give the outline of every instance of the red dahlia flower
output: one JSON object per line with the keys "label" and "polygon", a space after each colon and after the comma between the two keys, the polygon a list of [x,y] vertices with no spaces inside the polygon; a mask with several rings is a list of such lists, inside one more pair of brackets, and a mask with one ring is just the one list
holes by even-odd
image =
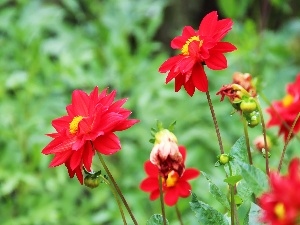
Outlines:
{"label": "red dahlia flower", "polygon": [[289,170],[288,175],[284,176],[280,176],[277,172],[270,173],[270,191],[265,193],[260,197],[259,202],[260,207],[263,209],[263,213],[261,221],[271,225],[296,225],[300,224],[300,197],[299,193],[300,181],[300,159],[296,158],[291,161],[289,166]]}
{"label": "red dahlia flower", "polygon": [[200,24],[199,29],[195,31],[190,25],[183,28],[182,35],[174,38],[171,42],[171,47],[174,49],[181,49],[181,54],[172,57],[165,61],[159,68],[159,72],[164,73],[169,72],[165,82],[168,83],[175,78],[175,91],[178,92],[183,85],[189,95],[193,96],[196,87],[199,91],[206,92],[208,89],[208,81],[204,69],[204,65],[213,70],[219,70],[227,68],[227,61],[224,55],[224,53],[230,52],[236,50],[236,47],[230,43],[226,42],[221,42],[222,38],[231,30],[233,23],[231,19],[226,19],[218,20],[218,16],[216,11],[213,11],[205,16]]}
{"label": "red dahlia flower", "polygon": [[[284,135],[284,137],[285,141],[286,141],[292,125],[297,116],[300,112],[300,74],[298,74],[294,83],[291,83],[287,85],[287,94],[282,100],[278,101],[274,101],[270,107],[266,109],[268,113],[269,113],[271,117],[269,122],[267,123],[267,127],[278,126],[279,126],[279,135]],[[300,120],[298,120],[294,128],[293,133],[295,134],[299,132],[300,130]]]}
{"label": "red dahlia flower", "polygon": [[117,91],[113,91],[109,95],[105,89],[99,95],[97,86],[89,95],[83,91],[79,90],[73,91],[71,104],[66,107],[67,115],[53,120],[52,124],[57,133],[47,134],[54,139],[42,150],[42,154],[53,154],[55,155],[49,166],[52,167],[58,166],[64,163],[67,168],[71,178],[76,175],[82,185],[83,182],[82,166],[88,171],[91,171],[92,158],[95,153],[95,149],[102,154],[109,155],[115,153],[121,149],[121,145],[119,139],[113,132],[125,130],[139,121],[137,120],[128,118],[132,111],[122,108],[127,99],[123,99],[113,102]]}
{"label": "red dahlia flower", "polygon": [[[193,179],[199,176],[200,172],[196,169],[192,168],[186,168],[180,177],[177,172],[173,170],[169,172],[167,178],[163,180],[163,185],[164,201],[167,205],[171,206],[175,205],[180,197],[187,198],[190,194],[191,187],[187,180]],[[141,182],[140,186],[141,190],[146,192],[150,192],[150,200],[156,200],[159,196],[159,175],[160,171],[159,171],[158,167],[153,164],[148,160],[144,165],[145,172],[147,173],[148,177]],[[185,161],[186,155],[186,150],[183,146],[179,146],[179,150],[182,156]]]}

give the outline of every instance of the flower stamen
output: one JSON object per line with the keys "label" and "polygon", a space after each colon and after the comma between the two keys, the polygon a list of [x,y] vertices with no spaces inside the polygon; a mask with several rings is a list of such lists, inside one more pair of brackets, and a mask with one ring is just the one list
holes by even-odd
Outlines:
{"label": "flower stamen", "polygon": [[172,170],[173,171],[169,172],[168,176],[165,182],[166,186],[167,187],[171,187],[175,186],[179,178],[179,177],[178,173]]}
{"label": "flower stamen", "polygon": [[203,42],[203,40],[200,40],[199,36],[191,36],[193,37],[189,38],[183,46],[181,50],[182,54],[185,55],[189,55],[189,44],[194,41],[200,42],[199,43],[199,49],[202,46]]}
{"label": "flower stamen", "polygon": [[284,107],[288,107],[289,106],[293,103],[294,99],[294,97],[292,95],[288,94],[282,99],[282,103]]}
{"label": "flower stamen", "polygon": [[78,126],[79,122],[84,118],[81,116],[75,116],[72,121],[71,121],[69,126],[69,130],[71,134],[75,134],[78,130]]}
{"label": "flower stamen", "polygon": [[274,212],[277,217],[279,220],[283,220],[285,216],[285,208],[283,204],[284,203],[277,203],[274,208]]}

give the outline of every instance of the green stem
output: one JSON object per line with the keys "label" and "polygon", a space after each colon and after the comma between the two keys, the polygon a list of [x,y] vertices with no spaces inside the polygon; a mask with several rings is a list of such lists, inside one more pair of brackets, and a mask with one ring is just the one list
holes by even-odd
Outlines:
{"label": "green stem", "polygon": [[291,130],[290,130],[286,141],[282,152],[278,168],[278,173],[280,172],[282,165],[284,157],[287,147],[288,144],[290,140],[293,133],[294,128],[296,124],[299,119],[300,115],[300,114],[299,112],[292,125],[292,126]]}
{"label": "green stem", "polygon": [[[230,198],[231,196],[230,204],[231,210],[230,208],[231,216],[231,225],[234,225],[235,215],[235,201],[234,197],[235,193],[234,187],[233,185],[229,185],[230,191]],[[232,174],[232,169],[230,163],[228,163],[229,168],[230,172],[230,176],[232,176],[233,172]]]}
{"label": "green stem", "polygon": [[252,159],[252,157],[251,152],[249,139],[248,128],[247,120],[245,119],[244,115],[242,115],[244,130],[244,132],[246,140],[247,153],[248,153],[249,164],[251,165],[253,164]]}
{"label": "green stem", "polygon": [[206,93],[208,104],[210,109],[214,124],[215,129],[217,136],[220,149],[221,154],[224,154],[224,151],[221,137],[217,121],[215,113],[212,102],[210,96],[209,91],[206,92]]}
{"label": "green stem", "polygon": [[112,186],[111,184],[104,176],[100,175],[100,176],[103,180],[110,188],[114,196],[119,208],[121,216],[122,216],[123,224],[126,225],[127,225],[127,224],[124,214],[120,201],[115,190]]}
{"label": "green stem", "polygon": [[182,219],[181,214],[177,205],[177,203],[175,206],[177,217],[179,221],[180,225],[183,225],[183,223]]}
{"label": "green stem", "polygon": [[255,99],[255,101],[257,105],[258,110],[259,110],[261,121],[262,127],[262,131],[264,139],[265,147],[265,156],[266,162],[265,160],[266,168],[266,173],[269,177],[269,150],[267,141],[266,132],[266,128],[263,115],[261,107],[257,99]]}
{"label": "green stem", "polygon": [[129,213],[132,220],[135,225],[139,225],[138,224],[128,204],[121,191],[113,177],[108,168],[101,154],[97,151],[97,154],[99,159],[105,170],[116,190],[122,201],[128,212]]}
{"label": "green stem", "polygon": [[160,174],[159,177],[159,184],[160,198],[161,208],[163,220],[163,224],[166,225],[167,225],[166,217],[165,212],[164,204],[163,193],[162,182],[162,178]]}

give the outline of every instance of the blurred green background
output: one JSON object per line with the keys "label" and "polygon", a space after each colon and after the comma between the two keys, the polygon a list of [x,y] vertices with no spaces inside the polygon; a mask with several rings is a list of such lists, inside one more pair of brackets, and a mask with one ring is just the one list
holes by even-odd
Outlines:
{"label": "blurred green background", "polygon": [[[159,201],[149,202],[148,194],[139,190],[139,183],[145,176],[142,165],[148,158],[152,146],[148,141],[150,137],[150,128],[154,127],[157,119],[163,121],[165,125],[177,120],[175,132],[180,143],[188,148],[187,167],[195,167],[208,173],[213,177],[213,181],[226,191],[226,186],[223,182],[224,176],[222,169],[214,167],[219,149],[205,94],[198,92],[191,99],[183,90],[178,93],[174,93],[174,83],[164,84],[165,75],[159,74],[157,70],[163,61],[176,52],[170,49],[169,44],[172,38],[181,33],[182,26],[191,25],[196,29],[204,15],[213,10],[218,10],[220,18],[231,17],[235,22],[233,29],[225,39],[237,46],[238,50],[227,55],[229,66],[225,71],[212,71],[206,70],[210,81],[209,86],[226,152],[243,133],[243,127],[237,114],[230,116],[232,109],[228,101],[220,102],[215,94],[222,85],[230,83],[234,71],[248,72],[259,79],[259,92],[267,96],[270,101],[284,97],[286,82],[292,82],[300,69],[300,24],[298,0],[265,0],[261,1],[243,0],[194,1],[190,0],[87,0],[0,0],[0,6],[0,110],[1,114],[0,127],[0,225],[41,225],[122,224],[121,218],[112,194],[107,186],[103,185],[93,191],[82,185],[75,179],[69,179],[65,166],[49,169],[48,165],[52,156],[41,155],[41,151],[51,140],[43,134],[53,132],[50,121],[65,114],[65,106],[69,104],[72,91],[79,88],[89,93],[94,87],[116,89],[119,98],[130,97],[125,107],[133,111],[132,118],[137,118],[142,121],[130,129],[119,134],[123,146],[122,151],[110,157],[106,157],[106,161],[140,224],[144,224],[153,213],[160,213]],[[192,181],[193,189],[200,199],[221,210],[225,210],[208,193],[208,185],[204,177]],[[275,141],[272,149],[271,168],[276,168],[280,152],[283,146],[282,138],[277,138],[277,128],[273,128],[268,131]],[[189,207],[189,198],[179,200],[179,205],[185,224],[196,224],[195,218]],[[285,165],[290,157],[299,153],[299,140],[293,139],[289,147]],[[174,208],[167,207],[167,216],[171,224],[178,224]],[[261,126],[250,130],[251,141],[261,133]],[[255,164],[263,166],[263,159],[259,153],[254,153]],[[101,169],[100,164],[95,157],[93,166],[95,170]],[[266,102],[262,101],[263,108],[267,107]]]}

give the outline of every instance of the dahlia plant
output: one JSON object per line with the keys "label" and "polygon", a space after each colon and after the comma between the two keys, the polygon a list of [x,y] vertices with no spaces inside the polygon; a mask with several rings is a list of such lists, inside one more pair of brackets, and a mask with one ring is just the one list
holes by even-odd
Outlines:
{"label": "dahlia plant", "polygon": [[[300,73],[295,81],[287,85],[287,95],[278,101],[274,101],[265,111],[270,114],[270,120],[266,123],[263,114],[263,110],[256,78],[248,73],[237,72],[233,74],[232,80],[222,86],[216,94],[221,96],[220,101],[228,100],[232,107],[232,115],[238,116],[244,133],[234,144],[230,150],[224,148],[217,120],[209,91],[209,84],[213,79],[206,68],[213,70],[222,70],[227,68],[228,64],[224,53],[234,52],[237,48],[232,43],[221,41],[232,28],[233,22],[230,18],[218,20],[218,12],[214,11],[207,14],[200,23],[198,30],[194,30],[191,26],[185,26],[181,35],[174,38],[171,42],[171,49],[179,50],[178,54],[166,60],[157,70],[161,73],[167,73],[166,84],[175,79],[175,92],[179,91],[183,86],[189,96],[193,96],[196,89],[201,92],[205,92],[219,145],[219,152],[216,156],[215,166],[224,170],[224,183],[228,188],[224,191],[214,183],[212,178],[205,172],[201,170],[201,164],[196,168],[189,168],[185,161],[189,151],[173,132],[175,123],[171,124],[169,128],[164,128],[161,122],[157,121],[157,127],[151,129],[152,137],[150,141],[153,145],[149,158],[144,164],[144,168],[146,175],[145,179],[141,180],[139,186],[141,190],[150,194],[150,200],[160,199],[161,209],[147,221],[147,225],[168,224],[165,205],[175,208],[179,224],[185,224],[177,204],[181,198],[190,198],[190,208],[195,214],[195,223],[210,225],[268,224],[273,225],[295,225],[300,224],[300,198],[298,192],[300,185],[300,158],[294,158],[289,164],[288,171],[285,176],[281,172],[289,141],[293,138],[299,141],[300,121]],[[94,189],[101,183],[107,184],[111,189],[119,208],[123,224],[127,224],[123,209],[124,204],[134,224],[139,224],[122,192],[105,162],[102,156],[116,154],[121,148],[121,143],[116,133],[128,129],[140,121],[130,118],[131,111],[123,107],[127,99],[115,100],[116,90],[109,93],[106,88],[100,92],[97,87],[89,94],[81,90],[73,91],[71,104],[66,107],[67,114],[52,121],[55,132],[47,135],[53,140],[41,151],[44,155],[53,154],[54,156],[49,166],[53,167],[65,165],[71,178],[76,176],[80,183]],[[210,205],[198,199],[197,192],[205,187],[193,186],[192,180],[200,177],[205,178],[209,184],[208,192],[223,206],[224,210],[219,211]],[[272,141],[267,134],[267,127],[278,126],[280,135],[284,135],[284,146],[279,159],[272,158],[270,153]],[[261,130],[262,135],[255,139],[255,146],[260,151],[254,152],[250,146],[249,128]],[[92,164],[96,153],[105,172],[94,171]],[[264,166],[258,165],[253,158],[256,153],[264,162]],[[277,171],[270,169],[270,160],[278,163]],[[146,220],[139,223],[144,225]]]}

